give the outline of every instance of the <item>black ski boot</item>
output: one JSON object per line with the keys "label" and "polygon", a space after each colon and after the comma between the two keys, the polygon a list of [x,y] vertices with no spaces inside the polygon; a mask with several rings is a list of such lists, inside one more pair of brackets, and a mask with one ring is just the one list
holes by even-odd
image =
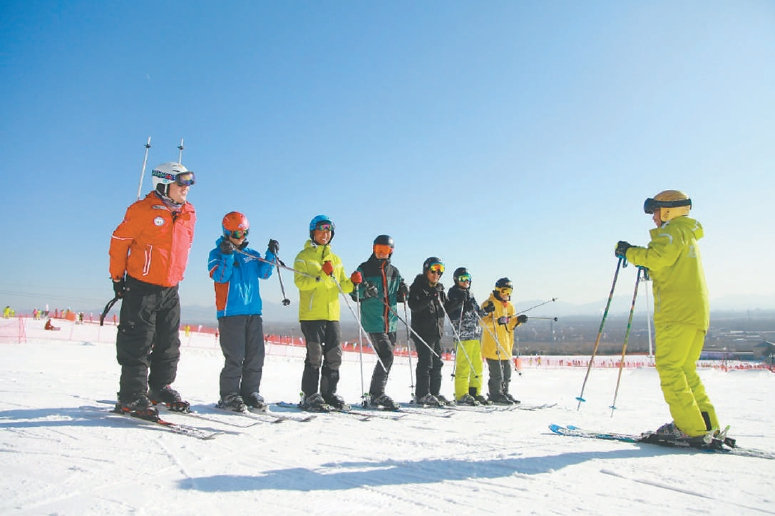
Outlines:
{"label": "black ski boot", "polygon": [[115,405],[114,412],[152,421],[160,420],[158,411],[153,404],[145,394],[138,394],[136,395],[120,395],[117,404]]}
{"label": "black ski boot", "polygon": [[166,385],[160,388],[150,388],[148,396],[154,405],[161,403],[167,406],[171,411],[182,412],[190,412],[190,405],[187,401],[183,401],[180,394],[169,385]]}
{"label": "black ski boot", "polygon": [[268,407],[264,399],[258,392],[254,392],[244,398],[246,404],[250,410],[260,412],[266,412]]}
{"label": "black ski boot", "polygon": [[396,411],[400,409],[400,405],[393,400],[388,396],[384,394],[379,395],[370,395],[370,405],[375,408],[382,408],[388,410]]}
{"label": "black ski boot", "polygon": [[330,412],[335,409],[326,403],[323,397],[320,394],[316,393],[304,397],[299,404],[299,408],[302,410],[312,412]]}
{"label": "black ski boot", "polygon": [[323,398],[327,404],[334,408],[334,409],[346,411],[351,409],[350,405],[346,403],[342,397],[334,393],[323,395]]}
{"label": "black ski boot", "polygon": [[228,410],[236,412],[244,412],[247,408],[241,396],[235,393],[231,393],[222,397],[222,399],[217,403],[216,408],[224,410]]}

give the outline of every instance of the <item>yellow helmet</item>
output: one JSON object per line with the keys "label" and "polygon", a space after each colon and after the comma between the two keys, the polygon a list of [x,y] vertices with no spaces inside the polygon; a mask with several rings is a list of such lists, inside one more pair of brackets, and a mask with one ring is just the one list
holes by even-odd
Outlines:
{"label": "yellow helmet", "polygon": [[692,200],[684,193],[677,190],[666,190],[661,192],[652,198],[645,199],[644,208],[645,213],[652,214],[658,209],[660,211],[660,218],[662,222],[668,221],[680,216],[688,215],[692,206]]}

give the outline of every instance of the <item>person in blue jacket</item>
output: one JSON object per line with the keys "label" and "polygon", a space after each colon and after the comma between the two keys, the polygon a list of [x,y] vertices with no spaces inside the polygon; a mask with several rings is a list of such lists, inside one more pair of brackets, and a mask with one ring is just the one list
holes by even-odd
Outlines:
{"label": "person in blue jacket", "polygon": [[249,222],[245,215],[235,211],[227,214],[222,220],[223,236],[216,241],[216,246],[209,254],[208,267],[209,273],[214,282],[220,344],[225,360],[224,366],[220,374],[220,399],[218,408],[242,412],[247,409],[266,410],[266,404],[259,391],[265,355],[265,348],[259,280],[270,278],[279,246],[276,240],[270,239],[265,257],[261,257],[260,253],[248,247]]}

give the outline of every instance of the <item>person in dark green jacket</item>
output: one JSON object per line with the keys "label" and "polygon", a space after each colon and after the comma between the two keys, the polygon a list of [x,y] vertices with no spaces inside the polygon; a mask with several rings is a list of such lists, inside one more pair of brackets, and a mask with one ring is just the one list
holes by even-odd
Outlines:
{"label": "person in dark green jacket", "polygon": [[367,261],[360,264],[357,270],[361,273],[363,281],[350,296],[360,301],[361,325],[368,334],[379,360],[375,366],[372,376],[367,403],[375,407],[380,407],[391,410],[398,410],[400,406],[384,393],[390,370],[393,364],[397,325],[396,303],[405,301],[409,291],[397,268],[390,261],[394,248],[394,240],[388,235],[378,235],[373,243],[373,253]]}
{"label": "person in dark green jacket", "polygon": [[637,247],[621,240],[617,245],[615,254],[635,265],[647,268],[653,282],[654,304],[654,320],[656,339],[655,363],[664,397],[674,421],[659,428],[656,433],[682,438],[700,437],[719,428],[716,412],[696,371],[696,363],[701,353],[709,324],[709,299],[697,240],[704,236],[702,225],[688,216],[692,205],[691,200],[685,193],[675,190],[666,190],[645,201],[644,211],[652,216],[657,229],[650,230],[651,240],[647,247]]}
{"label": "person in dark green jacket", "polygon": [[336,392],[339,379],[339,370],[342,359],[339,294],[351,292],[356,284],[361,282],[361,274],[356,271],[348,279],[340,258],[331,251],[330,243],[334,236],[335,226],[328,216],[318,215],[312,219],[309,226],[310,238],[301,252],[296,256],[294,264],[294,281],[300,292],[299,321],[305,338],[307,350],[301,388],[304,396],[301,405],[305,410],[326,411],[332,408],[344,409],[349,407]]}

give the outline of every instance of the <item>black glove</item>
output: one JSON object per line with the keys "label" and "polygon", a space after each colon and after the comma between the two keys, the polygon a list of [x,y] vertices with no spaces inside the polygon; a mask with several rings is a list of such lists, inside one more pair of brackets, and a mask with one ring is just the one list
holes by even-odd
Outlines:
{"label": "black glove", "polygon": [[626,253],[629,248],[632,247],[628,242],[622,241],[618,241],[615,251],[615,256],[618,258],[626,258]]}
{"label": "black glove", "polygon": [[279,244],[278,240],[270,239],[267,247],[270,252],[275,255],[277,255],[279,251]]}
{"label": "black glove", "polygon": [[495,310],[495,306],[493,302],[491,301],[487,301],[482,307],[483,311],[488,314],[494,312]]}
{"label": "black glove", "polygon": [[405,302],[409,295],[409,289],[406,284],[402,281],[399,286],[396,298],[397,302],[401,303]]}
{"label": "black glove", "polygon": [[233,244],[229,239],[225,238],[221,241],[220,245],[220,249],[221,253],[225,255],[229,255],[232,254],[235,248],[234,244]]}
{"label": "black glove", "polygon": [[122,298],[124,294],[125,290],[125,280],[123,277],[119,280],[113,280],[113,288],[116,298]]}
{"label": "black glove", "polygon": [[367,281],[362,283],[363,289],[363,293],[362,295],[363,299],[371,298],[375,298],[379,296],[378,288],[374,284]]}
{"label": "black glove", "polygon": [[517,317],[517,320],[519,324],[523,324],[527,322],[528,318],[528,316],[523,314]]}

